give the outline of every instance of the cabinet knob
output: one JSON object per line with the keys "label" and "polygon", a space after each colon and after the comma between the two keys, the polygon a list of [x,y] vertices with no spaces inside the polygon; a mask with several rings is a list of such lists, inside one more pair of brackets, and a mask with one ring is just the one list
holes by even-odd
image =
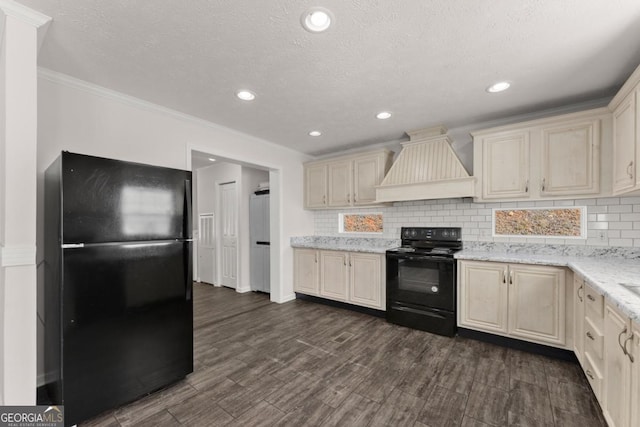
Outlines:
{"label": "cabinet knob", "polygon": [[544,192],[546,187],[546,178],[543,178],[542,181],[541,187],[541,191]]}
{"label": "cabinet knob", "polygon": [[587,294],[587,297],[590,301],[595,302],[595,298],[590,294]]}
{"label": "cabinet knob", "polygon": [[589,330],[587,333],[586,331],[586,335],[589,339],[594,340],[595,340],[595,339]]}
{"label": "cabinet knob", "polygon": [[633,179],[633,169],[634,161],[631,161],[628,166],[627,168],[627,172],[629,176],[629,178]]}
{"label": "cabinet knob", "polygon": [[590,379],[594,380],[595,378],[593,374],[589,369],[588,371],[587,369],[586,374]]}
{"label": "cabinet knob", "polygon": [[581,303],[582,301],[583,303],[583,298],[581,294],[581,291],[585,291],[584,290],[583,284],[582,286],[581,284],[577,291],[577,295]]}
{"label": "cabinet knob", "polygon": [[525,193],[528,193],[529,191],[529,180],[527,180],[525,184]]}

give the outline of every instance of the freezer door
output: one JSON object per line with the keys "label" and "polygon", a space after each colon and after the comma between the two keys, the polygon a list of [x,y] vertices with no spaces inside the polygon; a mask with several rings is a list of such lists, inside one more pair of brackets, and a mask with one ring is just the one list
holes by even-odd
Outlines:
{"label": "freezer door", "polygon": [[65,249],[63,255],[62,324],[63,353],[62,382],[66,420],[76,422],[135,399],[184,377],[193,370],[193,325],[191,261],[191,242],[174,242],[143,244],[117,244]]}
{"label": "freezer door", "polygon": [[175,239],[191,238],[190,214],[191,210],[191,172],[88,156],[65,152],[62,156],[62,225],[63,243],[94,243]]}

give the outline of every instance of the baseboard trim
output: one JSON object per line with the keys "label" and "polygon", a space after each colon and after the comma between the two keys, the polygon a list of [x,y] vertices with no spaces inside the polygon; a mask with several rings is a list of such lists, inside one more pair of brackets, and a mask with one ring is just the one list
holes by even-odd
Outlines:
{"label": "baseboard trim", "polygon": [[299,293],[295,293],[296,299],[304,300],[329,306],[337,308],[347,309],[348,310],[370,315],[381,318],[385,318],[385,311],[375,309],[351,304],[338,301],[331,300],[319,297],[312,296]]}
{"label": "baseboard trim", "polygon": [[464,337],[478,340],[501,346],[558,359],[578,363],[578,361],[573,351],[520,340],[496,335],[492,334],[463,328],[458,328],[458,335]]}

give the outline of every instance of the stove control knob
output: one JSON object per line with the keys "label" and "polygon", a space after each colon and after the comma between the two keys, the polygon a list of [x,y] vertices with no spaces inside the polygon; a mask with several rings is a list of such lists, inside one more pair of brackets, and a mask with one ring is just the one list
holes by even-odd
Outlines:
{"label": "stove control knob", "polygon": [[431,290],[433,293],[437,293],[438,292],[438,288],[437,286],[433,286],[432,285]]}
{"label": "stove control knob", "polygon": [[442,233],[443,237],[447,238],[450,235],[449,230],[444,230]]}
{"label": "stove control knob", "polygon": [[414,228],[410,233],[411,237],[415,237],[417,236],[417,232]]}

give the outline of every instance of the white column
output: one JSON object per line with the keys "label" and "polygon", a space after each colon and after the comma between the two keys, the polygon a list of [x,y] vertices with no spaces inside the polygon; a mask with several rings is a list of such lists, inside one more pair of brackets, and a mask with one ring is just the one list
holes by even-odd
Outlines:
{"label": "white column", "polygon": [[2,32],[0,48],[0,405],[34,405],[36,396],[36,309],[36,164],[37,132],[37,60],[39,28],[45,30],[50,18],[10,0],[0,0],[0,28]]}

